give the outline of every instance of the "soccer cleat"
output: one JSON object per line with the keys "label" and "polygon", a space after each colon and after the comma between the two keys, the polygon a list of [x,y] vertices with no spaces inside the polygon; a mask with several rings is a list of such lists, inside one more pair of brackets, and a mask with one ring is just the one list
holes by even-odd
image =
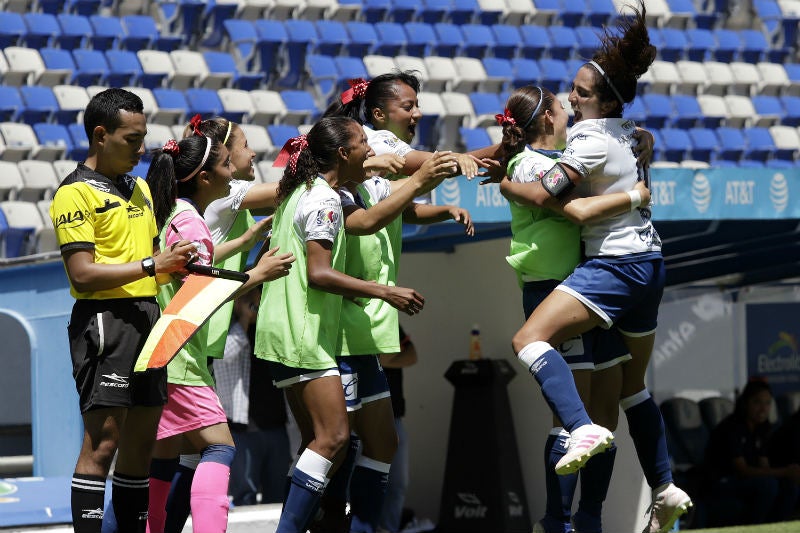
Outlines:
{"label": "soccer cleat", "polygon": [[570,435],[567,450],[564,456],[556,463],[555,472],[559,475],[564,475],[571,474],[582,468],[585,464],[592,456],[604,451],[609,448],[614,438],[612,433],[607,429],[601,426],[594,424],[588,424],[575,429]]}
{"label": "soccer cleat", "polygon": [[644,528],[643,533],[663,533],[671,530],[675,522],[693,506],[691,499],[688,494],[670,482],[663,490],[656,494],[648,510],[649,514],[648,525]]}

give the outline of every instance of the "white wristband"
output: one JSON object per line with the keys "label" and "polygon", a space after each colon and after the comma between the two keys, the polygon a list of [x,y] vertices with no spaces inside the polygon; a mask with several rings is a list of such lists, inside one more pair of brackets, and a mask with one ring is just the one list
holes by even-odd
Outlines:
{"label": "white wristband", "polygon": [[642,200],[640,192],[637,190],[633,190],[631,191],[627,191],[628,196],[630,197],[631,211],[635,210],[637,208],[642,204]]}

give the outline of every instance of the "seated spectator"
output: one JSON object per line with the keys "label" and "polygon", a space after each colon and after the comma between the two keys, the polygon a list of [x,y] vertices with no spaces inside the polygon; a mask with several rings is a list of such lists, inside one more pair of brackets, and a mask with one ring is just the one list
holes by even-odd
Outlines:
{"label": "seated spectator", "polygon": [[778,467],[770,464],[768,457],[768,445],[771,429],[769,418],[772,402],[772,393],[767,382],[754,380],[748,383],[737,400],[734,412],[723,420],[711,433],[705,456],[705,464],[710,477],[710,491],[714,496],[728,501],[731,509],[741,509],[741,521],[745,523],[765,523],[785,520],[789,518],[797,502],[800,466],[796,463]]}

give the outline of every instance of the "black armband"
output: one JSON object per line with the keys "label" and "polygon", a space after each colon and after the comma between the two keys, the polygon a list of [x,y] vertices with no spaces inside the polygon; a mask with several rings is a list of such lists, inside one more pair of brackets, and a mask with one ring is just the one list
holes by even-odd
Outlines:
{"label": "black armband", "polygon": [[541,179],[542,186],[553,197],[560,199],[567,195],[575,186],[569,177],[564,166],[557,162]]}

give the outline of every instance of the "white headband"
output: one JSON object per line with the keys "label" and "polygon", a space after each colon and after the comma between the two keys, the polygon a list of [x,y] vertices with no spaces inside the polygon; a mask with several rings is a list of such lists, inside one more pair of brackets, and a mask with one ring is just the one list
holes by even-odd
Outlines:
{"label": "white headband", "polygon": [[185,182],[189,180],[197,174],[203,167],[206,163],[208,159],[212,145],[212,141],[210,137],[206,136],[206,146],[204,155],[200,163],[189,175],[184,178],[176,181],[181,182]]}
{"label": "white headband", "polygon": [[539,91],[540,98],[534,110],[527,121],[522,127],[522,130],[525,130],[532,121],[540,109],[543,101],[543,90],[541,87],[537,87]]}
{"label": "white headband", "polygon": [[587,64],[591,65],[600,73],[617,98],[621,105],[625,103],[622,97],[612,82],[610,78],[607,74],[598,63],[594,61],[591,61]]}

